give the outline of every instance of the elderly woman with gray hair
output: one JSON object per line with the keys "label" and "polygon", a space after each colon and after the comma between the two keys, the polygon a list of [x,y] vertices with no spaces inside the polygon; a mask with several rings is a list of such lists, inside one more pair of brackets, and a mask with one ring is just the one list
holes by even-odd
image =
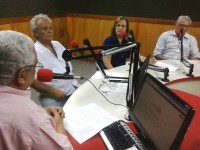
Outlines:
{"label": "elderly woman with gray hair", "polygon": [[36,65],[38,61],[34,49],[34,44],[32,40],[27,36],[21,33],[13,31],[0,31],[0,103],[1,101],[0,110],[0,149],[3,150],[15,150],[13,149],[22,150],[29,149],[33,150],[44,149],[50,149],[69,150],[73,149],[73,148],[66,135],[66,132],[63,125],[63,121],[64,113],[62,109],[58,107],[53,107],[43,108],[34,103],[30,98],[30,91],[26,90],[32,83],[34,79],[35,73],[35,68],[40,67]]}
{"label": "elderly woman with gray hair", "polygon": [[[30,22],[30,25],[32,33],[37,41],[34,45],[37,55],[39,64],[41,64],[46,68],[51,69],[54,73],[63,74],[67,72],[68,72],[73,75],[72,68],[73,70],[71,63],[66,61],[62,58],[62,54],[63,52],[66,48],[57,41],[54,41],[53,28],[52,21],[47,15],[43,14],[40,14],[33,17]],[[64,80],[58,79],[54,79],[52,82],[44,83],[37,80],[34,80],[32,85],[31,86],[31,87],[40,92],[39,101],[40,99],[41,104],[43,107],[48,106],[56,106],[63,107],[65,103],[73,92],[79,87],[78,81],[74,79]]]}

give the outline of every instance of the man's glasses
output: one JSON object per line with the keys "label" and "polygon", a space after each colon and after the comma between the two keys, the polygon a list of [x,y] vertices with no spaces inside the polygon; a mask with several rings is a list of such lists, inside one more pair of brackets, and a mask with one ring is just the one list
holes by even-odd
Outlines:
{"label": "man's glasses", "polygon": [[191,25],[181,24],[178,23],[178,26],[185,28],[189,28],[190,26]]}
{"label": "man's glasses", "polygon": [[30,65],[22,67],[21,69],[24,68],[32,68],[33,67],[38,70],[44,68],[43,64],[39,62],[38,61],[37,65]]}
{"label": "man's glasses", "polygon": [[28,66],[23,67],[20,69],[25,68],[30,68],[28,67],[32,68],[33,67],[38,70],[44,68],[44,66],[42,65],[35,65],[37,66],[33,65],[30,65]]}
{"label": "man's glasses", "polygon": [[37,64],[39,65],[34,66],[36,65],[30,65],[22,67],[16,72],[18,73],[21,69],[26,68],[34,68],[38,70],[43,68],[45,67],[41,64]]}

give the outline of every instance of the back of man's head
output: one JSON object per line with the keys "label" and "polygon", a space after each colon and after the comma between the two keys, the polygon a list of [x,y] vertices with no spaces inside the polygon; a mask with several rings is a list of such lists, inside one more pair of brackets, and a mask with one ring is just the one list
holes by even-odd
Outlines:
{"label": "back of man's head", "polygon": [[21,33],[15,31],[7,30],[5,31],[0,31],[0,84],[5,85],[6,85],[10,84],[13,80],[18,70],[23,67],[34,64],[35,60],[34,48],[34,44],[32,40],[27,36]]}

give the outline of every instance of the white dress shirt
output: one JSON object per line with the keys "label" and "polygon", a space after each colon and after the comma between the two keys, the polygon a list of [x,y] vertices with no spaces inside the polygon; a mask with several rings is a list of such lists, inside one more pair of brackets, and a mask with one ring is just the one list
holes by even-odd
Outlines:
{"label": "white dress shirt", "polygon": [[[172,31],[168,31],[161,34],[156,45],[153,55],[155,56],[159,54],[162,54],[165,58],[170,59],[176,59],[180,60],[181,58],[181,42],[177,36],[176,35],[175,30],[170,30]],[[187,59],[191,59],[195,57],[196,57],[200,58],[199,51],[197,43],[196,38],[191,35],[187,33],[185,33],[185,35],[183,37],[183,58],[187,60]]]}
{"label": "white dress shirt", "polygon": [[[38,62],[42,64],[44,67],[45,68],[51,69],[53,72],[53,73],[57,73],[62,74],[66,72],[66,63],[64,59],[62,58],[62,54],[65,49],[59,42],[55,41],[51,41],[53,47],[57,55],[57,57],[50,51],[44,46],[39,42],[37,41],[35,44],[35,49],[37,54],[38,60]],[[64,91],[66,94],[67,95],[71,95],[75,90],[74,86],[77,87],[79,87],[77,80],[73,79],[61,80],[63,79],[55,79],[51,82],[44,83],[54,88]],[[69,74],[73,75],[71,62],[67,61],[69,62],[67,62],[70,67],[70,72]]]}

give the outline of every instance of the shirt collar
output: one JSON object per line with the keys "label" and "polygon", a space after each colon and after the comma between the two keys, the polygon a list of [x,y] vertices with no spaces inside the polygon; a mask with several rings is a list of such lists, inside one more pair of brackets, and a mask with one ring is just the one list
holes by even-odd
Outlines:
{"label": "shirt collar", "polygon": [[[37,44],[42,48],[38,49],[40,52],[40,53],[44,53],[45,51],[49,51],[48,50],[43,44],[38,41],[37,40],[35,44]],[[51,42],[52,44],[52,41]]]}
{"label": "shirt collar", "polygon": [[31,98],[30,97],[31,95],[30,91],[26,90],[21,90],[13,88],[8,86],[2,85],[0,85],[0,93],[6,93],[18,95],[25,97]]}
{"label": "shirt collar", "polygon": [[[170,33],[170,35],[177,36],[175,30],[172,30]],[[188,39],[189,39],[189,36],[187,32],[186,32],[184,36],[183,37],[183,38]]]}

